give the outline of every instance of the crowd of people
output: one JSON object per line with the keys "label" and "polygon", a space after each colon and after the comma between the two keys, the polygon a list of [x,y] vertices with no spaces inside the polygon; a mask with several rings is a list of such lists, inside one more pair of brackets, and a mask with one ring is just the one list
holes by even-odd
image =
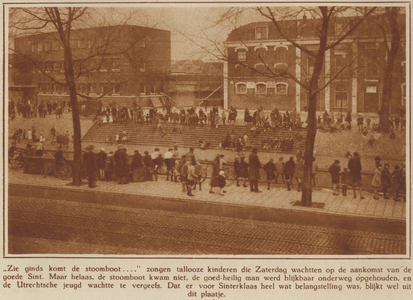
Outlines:
{"label": "crowd of people", "polygon": [[63,118],[63,112],[70,111],[70,107],[71,105],[70,101],[66,101],[62,99],[54,99],[56,100],[45,101],[23,100],[17,101],[17,103],[13,100],[9,100],[9,116],[13,119],[15,118],[16,114],[25,118],[45,118],[49,115],[55,114],[57,118]]}
{"label": "crowd of people", "polygon": [[[394,201],[400,201],[400,196],[404,195],[404,201],[406,201],[405,194],[406,196],[406,169],[404,161],[401,165],[394,165],[392,173],[390,170],[390,165],[385,162],[384,167],[381,163],[381,159],[378,155],[375,159],[375,169],[371,185],[374,191],[374,199],[379,200],[378,191],[381,190],[383,194],[384,199],[389,199],[388,194],[388,189],[392,189],[394,192]],[[341,171],[340,160],[335,160],[328,169],[331,175],[331,180],[333,187],[333,195],[338,196],[339,194],[338,189],[341,182],[342,195],[347,197],[347,184],[353,188],[353,197],[357,198],[356,190],[359,189],[360,199],[364,199],[362,189],[363,185],[361,173],[362,168],[360,156],[358,152],[354,152],[353,155],[349,155],[349,160],[347,168],[342,169]]]}

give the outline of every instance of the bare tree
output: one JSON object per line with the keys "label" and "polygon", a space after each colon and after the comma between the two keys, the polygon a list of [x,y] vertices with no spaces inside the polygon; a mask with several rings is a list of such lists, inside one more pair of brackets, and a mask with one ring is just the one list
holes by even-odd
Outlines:
{"label": "bare tree", "polygon": [[[97,99],[106,95],[123,83],[132,82],[130,85],[137,89],[133,83],[135,79],[146,76],[144,60],[138,49],[145,46],[147,30],[152,29],[142,27],[138,34],[132,28],[127,26],[130,21],[134,19],[134,12],[122,13],[123,19],[112,20],[115,13],[114,9],[104,10],[82,7],[47,7],[45,8],[15,8],[10,10],[10,22],[9,26],[11,38],[16,44],[20,37],[29,35],[50,41],[42,45],[42,47],[55,48],[63,53],[63,57],[56,58],[64,62],[63,63],[64,76],[50,71],[56,66],[51,66],[35,53],[25,53],[19,50],[15,45],[11,45],[9,49],[11,53],[17,54],[18,60],[25,60],[38,73],[69,92],[72,112],[74,143],[73,185],[81,185],[81,133],[79,113],[78,95],[85,99]],[[89,89],[81,89],[78,81],[93,82],[96,77],[109,83],[98,93],[90,96]],[[122,55],[128,62],[128,68],[124,68],[125,72],[121,72],[113,59]],[[108,26],[107,20],[111,23],[116,22],[116,25]]]}
{"label": "bare tree", "polygon": [[[317,95],[341,75],[344,71],[349,70],[354,60],[346,64],[339,70],[335,70],[335,74],[329,74],[321,81],[326,52],[332,49],[355,33],[360,24],[374,11],[375,7],[356,9],[348,7],[260,7],[253,9],[274,25],[277,32],[277,38],[286,40],[310,58],[313,63],[313,69],[311,74],[298,78],[288,65],[281,69],[276,69],[266,64],[264,59],[257,55],[265,67],[258,69],[236,60],[221,50],[221,58],[231,63],[240,64],[258,74],[271,78],[280,77],[287,78],[292,80],[308,91],[309,96],[308,105],[308,119],[307,138],[305,148],[305,163],[302,196],[302,206],[312,206],[312,190],[311,179],[313,155],[316,132],[316,111]],[[219,22],[237,25],[242,15],[251,9],[231,8],[224,13]],[[319,48],[315,50],[311,50],[299,42],[305,34],[311,36]],[[309,16],[309,23],[302,33],[297,32],[296,22],[302,19],[304,14]],[[337,19],[341,19],[342,27],[334,33],[334,25]],[[238,31],[239,41],[243,42],[244,38],[242,31]],[[295,64],[301,64],[300,60]]]}

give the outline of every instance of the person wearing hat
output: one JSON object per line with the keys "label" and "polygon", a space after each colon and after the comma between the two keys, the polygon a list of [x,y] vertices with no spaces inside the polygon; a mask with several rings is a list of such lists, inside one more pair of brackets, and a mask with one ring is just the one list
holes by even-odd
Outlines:
{"label": "person wearing hat", "polygon": [[163,163],[163,159],[161,153],[159,152],[160,150],[159,148],[155,148],[154,152],[151,155],[152,160],[155,167],[154,169],[154,173],[155,181],[159,180],[157,176],[159,168],[161,167]]}
{"label": "person wearing hat", "polygon": [[136,182],[141,182],[145,181],[145,176],[144,167],[142,159],[142,155],[140,154],[138,150],[135,150],[131,165],[132,175],[133,181]]}
{"label": "person wearing hat", "polygon": [[104,167],[105,175],[105,179],[106,181],[110,181],[113,173],[114,171],[115,161],[114,163],[113,151],[110,151],[106,157],[105,162],[105,169]]}
{"label": "person wearing hat", "polygon": [[115,168],[115,172],[118,178],[118,184],[127,184],[128,182],[129,171],[130,171],[128,163],[128,155],[126,154],[126,150],[124,146],[122,144],[118,144],[118,149],[114,154]]}
{"label": "person wearing hat", "polygon": [[164,161],[167,168],[167,175],[166,179],[168,182],[170,175],[171,177],[171,182],[172,180],[172,176],[174,164],[173,157],[174,153],[172,148],[169,148],[167,152],[164,155]]}
{"label": "person wearing hat", "polygon": [[155,166],[153,161],[148,151],[144,151],[144,153],[143,162],[146,168],[146,180],[151,181],[153,181],[153,177],[154,171]]}
{"label": "person wearing hat", "polygon": [[99,172],[99,178],[100,180],[104,180],[105,176],[104,170],[105,168],[105,162],[107,155],[104,148],[101,148],[99,153],[97,155],[97,165]]}
{"label": "person wearing hat", "polygon": [[329,171],[331,175],[332,179],[333,189],[333,195],[338,196],[337,188],[338,188],[339,183],[340,179],[340,175],[341,169],[339,163],[340,165],[340,161],[339,160],[335,160],[331,166],[329,167]]}
{"label": "person wearing hat", "polygon": [[95,188],[96,186],[96,176],[98,171],[95,152],[94,154],[93,152],[94,148],[94,145],[88,145],[90,146],[86,147],[87,152],[84,153],[83,158],[83,163],[86,170],[86,173],[88,177],[88,184],[89,188]]}
{"label": "person wearing hat", "polygon": [[258,152],[257,148],[254,148],[249,156],[249,169],[250,187],[250,191],[258,193],[263,192],[258,190],[258,181],[260,178],[260,172],[261,164],[257,154]]}

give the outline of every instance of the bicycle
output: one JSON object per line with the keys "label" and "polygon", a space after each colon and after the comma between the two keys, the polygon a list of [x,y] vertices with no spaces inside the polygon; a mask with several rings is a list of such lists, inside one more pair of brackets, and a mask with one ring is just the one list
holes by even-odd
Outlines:
{"label": "bicycle", "polygon": [[58,177],[63,180],[66,180],[71,176],[72,172],[72,167],[69,165],[64,163],[64,165],[59,169],[58,170],[55,162],[52,163],[47,163],[42,167],[41,174],[44,178],[49,175],[54,174],[55,177]]}

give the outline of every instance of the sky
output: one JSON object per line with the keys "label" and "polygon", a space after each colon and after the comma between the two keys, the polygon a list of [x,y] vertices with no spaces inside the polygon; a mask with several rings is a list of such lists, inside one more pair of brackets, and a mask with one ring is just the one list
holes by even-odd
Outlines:
{"label": "sky", "polygon": [[[131,21],[134,25],[148,26],[171,31],[172,49],[171,55],[173,60],[192,59],[213,59],[220,53],[217,50],[221,43],[225,41],[228,35],[236,26],[225,21],[223,24],[215,25],[220,16],[230,7],[219,7],[215,6],[201,7],[187,4],[181,7],[174,6],[174,7],[159,5],[158,7],[116,8],[120,15],[130,13],[134,10],[135,14]],[[257,14],[249,13],[248,17],[244,17],[240,23],[245,24],[259,19]]]}

